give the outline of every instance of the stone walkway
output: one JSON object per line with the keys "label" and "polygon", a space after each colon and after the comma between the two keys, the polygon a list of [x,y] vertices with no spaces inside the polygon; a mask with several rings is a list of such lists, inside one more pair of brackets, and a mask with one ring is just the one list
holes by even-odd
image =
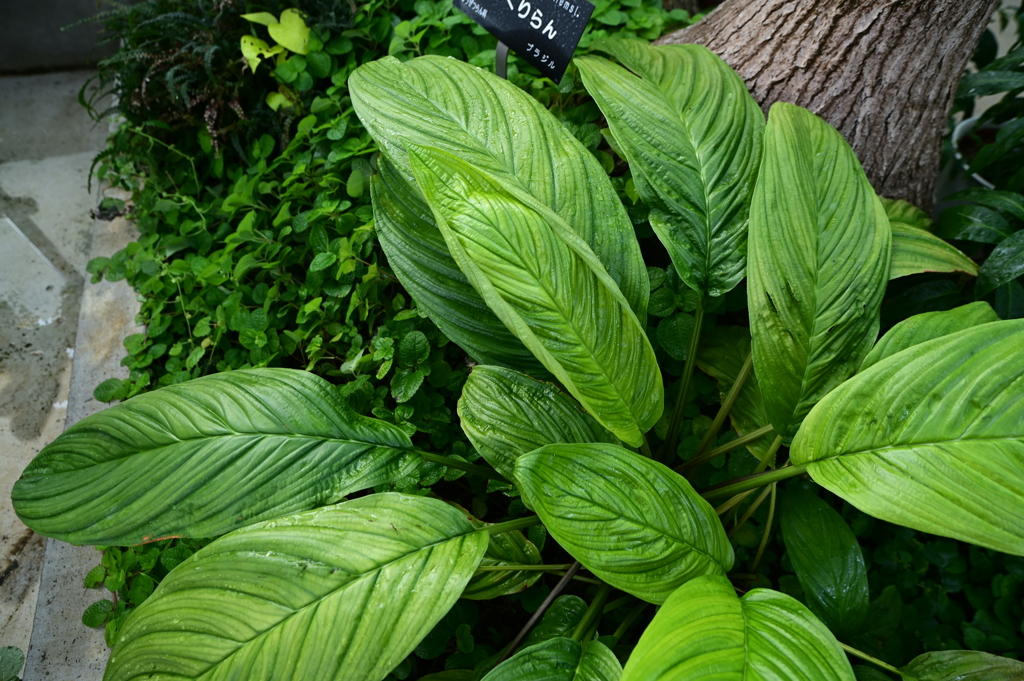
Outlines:
{"label": "stone walkway", "polygon": [[91,399],[92,388],[104,378],[125,373],[118,365],[124,329],[130,329],[136,308],[130,289],[122,283],[82,287],[88,276],[84,269],[91,255],[110,254],[127,240],[131,227],[121,219],[110,223],[92,220],[89,213],[97,205],[97,193],[87,191],[86,180],[92,158],[104,147],[107,125],[95,125],[77,102],[78,90],[91,73],[82,71],[22,77],[0,77],[0,253],[0,646],[16,646],[29,652],[24,679],[100,679],[107,652],[101,630],[86,629],[79,619],[85,607],[106,594],[82,587],[83,574],[100,558],[94,549],[45,540],[31,532],[16,517],[10,503],[10,489],[32,457],[70,423],[104,406]]}

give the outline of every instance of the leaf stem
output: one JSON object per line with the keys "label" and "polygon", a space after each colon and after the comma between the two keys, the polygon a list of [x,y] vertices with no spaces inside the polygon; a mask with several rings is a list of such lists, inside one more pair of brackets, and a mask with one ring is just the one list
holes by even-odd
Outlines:
{"label": "leaf stem", "polygon": [[583,643],[591,628],[597,625],[604,611],[604,607],[611,590],[611,586],[607,584],[603,584],[581,620],[573,632],[571,638],[579,643]]}
{"label": "leaf stem", "polygon": [[763,486],[803,474],[807,469],[807,464],[798,466],[785,466],[778,469],[744,477],[714,486],[699,493],[706,499],[720,498],[759,488]]}
{"label": "leaf stem", "polygon": [[558,571],[560,572],[568,570],[573,564],[542,564],[538,565],[520,564],[505,564],[499,565],[479,566],[476,571],[481,572],[520,571]]}
{"label": "leaf stem", "polygon": [[642,455],[648,458],[653,458],[653,454],[650,447],[647,437],[644,434],[640,450]]}
{"label": "leaf stem", "polygon": [[773,432],[774,428],[769,424],[740,436],[733,440],[729,441],[699,457],[692,458],[673,470],[677,472],[682,472],[689,468],[711,460],[756,440],[763,436]]}
{"label": "leaf stem", "polygon": [[854,656],[874,664],[888,671],[903,676],[899,669],[893,666],[841,642],[840,641],[840,646],[848,653]]}
{"label": "leaf stem", "polygon": [[728,537],[731,539],[760,506],[773,488],[773,486],[767,486],[758,497],[744,513],[740,518],[737,523],[728,533]]}
{"label": "leaf stem", "polygon": [[503,522],[489,525],[480,529],[487,532],[491,536],[515,530],[527,528],[541,523],[541,518],[535,515]]}
{"label": "leaf stem", "polygon": [[695,365],[704,313],[702,300],[698,299],[698,304],[694,314],[694,326],[688,349],[688,352],[674,410],[665,442],[665,448],[662,453],[662,461],[671,461],[677,450],[679,432]]}
{"label": "leaf stem", "polygon": [[460,470],[475,475],[512,484],[509,480],[492,469],[477,465],[452,459],[447,457],[418,450],[413,450],[425,461]]}
{"label": "leaf stem", "polygon": [[715,511],[717,515],[721,516],[728,512],[749,496],[756,490],[752,489],[735,495],[726,502],[715,508]]}
{"label": "leaf stem", "polygon": [[760,545],[751,566],[751,572],[756,574],[757,568],[763,555],[768,539],[773,522],[776,503],[776,495],[777,483],[773,483],[770,487],[771,493],[768,518],[767,517],[765,528]]}
{"label": "leaf stem", "polygon": [[764,471],[768,465],[772,462],[781,445],[782,441],[781,435],[778,435],[758,464],[753,473],[758,474]]}
{"label": "leaf stem", "polygon": [[695,454],[695,458],[701,455],[717,435],[734,405],[746,380],[751,372],[752,366],[752,354],[748,353],[743,365],[723,401],[715,417],[700,443]]}
{"label": "leaf stem", "polygon": [[505,650],[494,666],[500,665],[504,660],[508,658],[515,649],[522,641],[555,599],[566,587],[580,568],[581,564],[576,560],[562,578],[551,591],[514,639]]}
{"label": "leaf stem", "polygon": [[644,611],[648,607],[649,603],[642,603],[632,610],[627,616],[616,630],[613,636],[616,640],[616,644],[620,640],[636,620]]}

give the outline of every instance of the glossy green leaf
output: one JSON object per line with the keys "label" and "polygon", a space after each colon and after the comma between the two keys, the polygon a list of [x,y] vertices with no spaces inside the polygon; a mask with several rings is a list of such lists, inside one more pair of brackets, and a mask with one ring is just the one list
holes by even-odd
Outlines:
{"label": "glossy green leaf", "polygon": [[[562,217],[571,231],[590,246],[619,287],[641,321],[645,321],[649,288],[645,267],[631,223],[599,161],[545,107],[516,86],[492,74],[453,59],[431,56],[401,62],[391,57],[364,64],[349,78],[350,95],[357,115],[405,179],[412,180],[406,153],[408,143],[445,150],[497,178],[508,190],[536,200]],[[430,271],[397,272],[401,279],[416,278],[436,295],[447,298],[441,283],[432,280]],[[426,310],[433,317],[445,310]]]}
{"label": "glossy green leaf", "polygon": [[999,321],[999,317],[989,304],[984,302],[976,302],[945,311],[931,312],[915,315],[898,323],[879,340],[865,358],[861,367],[861,371],[896,353],[920,343],[983,324]]}
{"label": "glossy green leaf", "polygon": [[532,354],[494,314],[472,286],[453,259],[428,207],[413,180],[405,180],[385,155],[379,158],[379,172],[371,180],[371,195],[374,209],[375,231],[388,258],[388,263],[418,305],[438,326],[445,335],[461,347],[479,363],[511,366],[534,375],[543,375],[547,372]]}
{"label": "glossy green leaf", "polygon": [[[697,366],[717,381],[719,393],[722,399],[729,393],[749,354],[751,344],[748,327],[718,326],[702,336],[697,358]],[[769,424],[757,378],[752,371],[746,379],[729,414],[733,429],[741,436]],[[766,454],[776,436],[772,432],[746,444],[747,450],[760,459]]]}
{"label": "glossy green leaf", "polygon": [[662,414],[664,397],[661,373],[643,327],[616,286],[584,241],[575,236],[554,212],[533,200],[526,203],[506,192],[494,179],[446,152],[409,145],[409,157],[419,185],[458,264],[492,310],[599,423],[629,445],[640,446],[644,434]]}
{"label": "glossy green leaf", "polygon": [[569,637],[581,621],[588,609],[587,603],[581,597],[569,594],[557,597],[547,609],[539,622],[532,628],[522,644],[524,648],[558,637]]}
{"label": "glossy green leaf", "polygon": [[174,569],[118,632],[104,680],[117,681],[141,678],[270,681],[382,679],[410,652],[454,604],[482,558],[489,542],[485,532],[477,531],[460,511],[438,500],[395,494],[379,494],[254,525],[230,534],[205,547]]}
{"label": "glossy green leaf", "polygon": [[889,276],[890,280],[914,274],[929,272],[963,272],[974,276],[978,275],[978,265],[963,253],[942,239],[925,230],[893,222],[891,226],[892,234],[892,252]]}
{"label": "glossy green leaf", "polygon": [[814,494],[797,488],[786,490],[782,497],[781,512],[781,527],[788,555],[805,594],[805,601],[810,609],[837,637],[845,640],[859,633],[865,622],[869,605],[869,595],[867,571],[858,541],[849,526],[835,510]]}
{"label": "glossy green leaf", "polygon": [[[533,585],[544,574],[539,571],[526,571],[505,570],[477,572],[467,585],[461,597],[472,600],[485,600],[520,592]],[[536,546],[519,531],[511,531],[490,536],[490,541],[481,566],[536,565],[542,563],[540,553]],[[486,525],[478,522],[477,527]]]}
{"label": "glossy green leaf", "polygon": [[1024,196],[1018,193],[1000,190],[994,190],[982,187],[974,187],[961,190],[944,198],[943,201],[971,201],[1007,213],[1019,219],[1024,221]]}
{"label": "glossy green leaf", "polygon": [[516,457],[548,444],[604,442],[617,443],[617,439],[582,409],[577,402],[550,383],[535,380],[520,373],[499,367],[481,365],[474,368],[466,382],[457,408],[463,430],[480,455],[505,477],[511,479]]}
{"label": "glossy green leaf", "polygon": [[80,421],[43,449],[26,469],[12,491],[12,499],[19,518],[38,533],[79,544],[131,545],[170,536],[213,537],[258,521],[335,502],[345,495],[404,477],[419,463],[408,436],[395,426],[355,414],[326,380],[300,370],[262,369],[216,374],[143,394]]}
{"label": "glossy green leaf", "polygon": [[575,59],[584,83],[605,116],[618,147],[628,161],[638,193],[651,208],[649,219],[685,284],[702,295],[719,296],[734,288],[744,278],[749,205],[760,160],[764,115],[739,76],[722,59],[701,45],[651,46],[640,40],[602,40],[596,48],[611,54],[637,75],[596,56]]}
{"label": "glossy green leaf", "polygon": [[1002,241],[991,253],[982,265],[975,289],[975,296],[980,297],[1003,285],[1024,275],[1024,231],[1020,231]]}
{"label": "glossy green leaf", "polygon": [[734,552],[712,507],[681,476],[661,464],[617,446],[604,444],[550,445],[519,457],[514,474],[527,500],[532,503],[550,533],[564,549],[606,583],[649,602],[663,603],[679,585],[705,574],[723,575],[733,566]]}
{"label": "glossy green leaf", "polygon": [[931,231],[934,226],[934,221],[921,209],[906,201],[884,197],[879,197],[891,226],[897,224],[924,230]]}
{"label": "glossy green leaf", "polygon": [[983,206],[969,205],[959,205],[948,208],[941,213],[936,231],[939,236],[945,239],[953,239],[993,244],[997,244],[1010,235],[1015,231],[1004,218],[997,212]]}
{"label": "glossy green leaf", "polygon": [[876,337],[879,325],[879,309],[890,269],[891,233],[885,213],[851,148],[836,130],[806,109],[783,103],[773,104],[765,132],[764,155],[751,207],[748,271],[748,291],[754,366],[770,421],[779,435],[792,437],[810,408],[822,397],[855,373]]}
{"label": "glossy green leaf", "polygon": [[554,638],[521,650],[483,677],[483,681],[618,681],[622,673],[622,668],[616,657],[606,646],[595,640],[584,645],[568,638]]}
{"label": "glossy green leaf", "polygon": [[791,462],[805,466],[815,481],[870,515],[919,530],[952,537],[1016,555],[1024,555],[1024,365],[1024,319],[985,324],[915,345],[876,363],[828,395],[812,411],[792,444]]}
{"label": "glossy green leaf", "polygon": [[641,637],[625,667],[621,681],[689,681],[697,679],[713,679],[717,681],[854,681],[854,675],[845,654],[831,633],[807,608],[791,597],[766,589],[753,589],[739,599],[727,578],[708,576],[690,581],[672,594]]}
{"label": "glossy green leaf", "polygon": [[907,681],[1024,681],[1024,662],[977,651],[961,650],[945,650],[925,653],[915,658],[900,671],[908,677]]}

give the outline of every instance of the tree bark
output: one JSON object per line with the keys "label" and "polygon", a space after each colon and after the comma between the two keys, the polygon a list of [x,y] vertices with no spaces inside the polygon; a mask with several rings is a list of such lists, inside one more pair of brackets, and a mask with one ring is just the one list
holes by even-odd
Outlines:
{"label": "tree bark", "polygon": [[728,0],[697,24],[661,38],[659,44],[694,43],[705,45],[737,70],[765,111],[777,100],[808,107],[840,131],[856,152],[878,194],[906,200],[928,211],[933,210],[942,139],[958,82],[999,0]]}

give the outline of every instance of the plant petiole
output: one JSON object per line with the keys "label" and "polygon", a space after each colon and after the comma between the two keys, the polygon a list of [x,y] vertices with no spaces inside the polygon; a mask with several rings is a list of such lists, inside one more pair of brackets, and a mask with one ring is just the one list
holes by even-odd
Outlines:
{"label": "plant petiole", "polygon": [[744,513],[733,528],[729,530],[728,537],[731,539],[760,506],[768,495],[774,488],[772,485],[763,490],[761,494],[758,497]]}
{"label": "plant petiole", "polygon": [[418,450],[413,450],[425,461],[460,470],[475,475],[511,484],[513,483],[503,476],[492,469],[465,462],[454,460],[447,457]]}
{"label": "plant petiole", "polygon": [[734,495],[749,490],[756,489],[768,484],[780,481],[803,474],[807,469],[807,464],[796,466],[788,465],[777,469],[736,479],[704,490],[700,494],[706,499],[711,499]]}
{"label": "plant petiole", "polygon": [[770,500],[768,517],[766,521],[765,528],[760,545],[751,566],[750,572],[755,573],[765,550],[773,521],[776,503],[776,496],[777,484],[773,483],[770,487],[771,491],[771,496]]}
{"label": "plant petiole", "polygon": [[570,568],[573,564],[542,564],[538,565],[518,564],[506,564],[502,565],[479,566],[476,571],[481,572],[520,571],[555,571],[564,572]]}
{"label": "plant petiole", "polygon": [[629,613],[614,633],[613,636],[616,640],[616,643],[621,640],[625,634],[649,605],[648,603],[641,603]]}
{"label": "plant petiole", "polygon": [[902,678],[906,678],[899,669],[885,662],[860,651],[844,643],[840,642],[840,646],[848,653],[878,666],[886,670],[899,675]]}
{"label": "plant petiole", "polygon": [[489,525],[481,529],[492,536],[515,530],[524,529],[541,523],[541,518],[535,515],[517,519]]}
{"label": "plant petiole", "polygon": [[688,352],[674,410],[665,442],[661,457],[663,462],[671,461],[676,452],[679,431],[687,399],[695,365],[704,313],[702,300],[698,300],[698,304],[694,314],[694,326],[689,345]]}
{"label": "plant petiole", "polygon": [[743,386],[752,370],[752,355],[748,353],[745,362],[721,404],[717,414],[702,439],[695,454],[695,459],[700,457],[717,435],[734,405]]}
{"label": "plant petiole", "polygon": [[758,474],[764,471],[773,461],[776,454],[782,443],[782,439],[781,435],[778,435],[755,469],[753,474]]}
{"label": "plant petiole", "polygon": [[767,425],[747,433],[721,445],[700,456],[689,460],[674,469],[677,472],[681,473],[690,468],[711,460],[756,440],[763,436],[773,432],[774,428],[770,425]]}
{"label": "plant petiole", "polygon": [[506,648],[501,656],[495,664],[495,667],[508,658],[546,611],[551,604],[570,582],[582,565],[577,560],[572,565],[562,578],[551,591],[514,639]]}
{"label": "plant petiole", "polygon": [[591,629],[596,626],[604,612],[604,607],[612,588],[609,584],[603,584],[581,620],[570,637],[581,644],[588,636]]}

